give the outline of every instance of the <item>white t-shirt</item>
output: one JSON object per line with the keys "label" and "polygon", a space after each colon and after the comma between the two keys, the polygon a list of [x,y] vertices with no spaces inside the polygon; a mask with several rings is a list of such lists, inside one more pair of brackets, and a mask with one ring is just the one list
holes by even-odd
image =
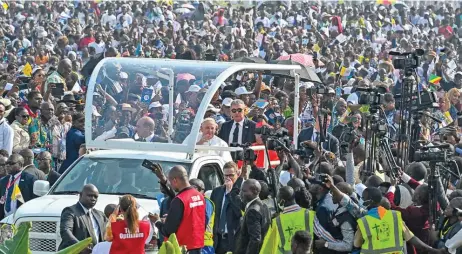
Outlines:
{"label": "white t-shirt", "polygon": [[99,43],[93,42],[88,45],[88,47],[91,47],[95,48],[95,54],[100,54],[104,52],[105,50],[105,43],[106,42],[102,41]]}

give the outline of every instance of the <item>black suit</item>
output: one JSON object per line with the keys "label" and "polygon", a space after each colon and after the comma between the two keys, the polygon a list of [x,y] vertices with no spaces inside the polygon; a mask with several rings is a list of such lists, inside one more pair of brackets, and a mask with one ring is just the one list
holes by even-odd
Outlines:
{"label": "black suit", "polygon": [[90,77],[91,75],[91,74],[98,63],[103,59],[104,59],[104,53],[100,53],[100,54],[95,55],[83,66],[81,70],[81,74],[86,78]]}
{"label": "black suit", "polygon": [[248,254],[259,253],[264,239],[267,232],[269,228],[271,222],[271,218],[270,213],[268,207],[259,199],[254,200],[247,209],[243,218],[241,227],[239,233],[236,248],[234,254]]}
{"label": "black suit", "polygon": [[[323,149],[324,149],[333,153],[338,157],[339,157],[339,143],[338,139],[331,134],[327,132],[326,140],[323,144]],[[305,141],[311,141],[313,136],[313,132],[314,128],[313,127],[309,127],[302,130],[298,136],[298,144]],[[318,137],[319,139],[319,134]]]}
{"label": "black suit", "polygon": [[[33,193],[33,187],[34,183],[37,179],[36,177],[28,173],[24,172],[22,172],[19,180],[19,184],[18,185],[21,192],[21,194],[25,202],[26,202],[36,197]],[[0,179],[0,197],[4,197],[5,201],[6,199],[6,188],[10,179],[10,175],[6,175],[6,176]],[[0,219],[3,219],[5,216],[5,204],[1,202],[0,203]],[[17,208],[19,208],[22,204],[20,201],[17,201]],[[7,194],[11,196],[11,193]]]}
{"label": "black suit", "polygon": [[[242,144],[251,143],[253,144],[256,141],[255,136],[256,123],[248,119],[244,119],[243,126],[241,126],[242,130]],[[233,119],[222,124],[221,128],[219,132],[218,137],[225,141],[229,146],[229,139],[230,135],[232,135],[231,131],[234,124],[235,124]]]}
{"label": "black suit", "polygon": [[58,180],[61,175],[57,172],[53,170],[50,170],[49,174],[48,175],[47,179],[50,185],[50,187],[54,185],[54,183]]}
{"label": "black suit", "polygon": [[[243,207],[242,208],[242,203],[239,197],[240,188],[243,181],[242,177],[237,179],[230,193],[227,194],[227,198],[229,202],[227,206],[226,213],[226,217],[227,234],[223,235],[222,232],[219,232],[220,219],[222,214],[222,210],[225,192],[226,190],[225,186],[220,186],[215,188],[212,192],[210,198],[215,205],[215,216],[213,232],[214,247],[216,251],[221,251],[217,254],[222,254],[221,250],[223,246],[228,247],[228,249],[222,253],[226,253],[228,251],[233,251],[235,244],[235,236],[239,228],[240,219],[242,215],[241,211]],[[221,249],[217,249],[219,243],[220,245]]]}
{"label": "black suit", "polygon": [[79,203],[72,206],[67,207],[62,211],[60,223],[60,233],[62,240],[58,250],[66,249],[65,248],[85,239],[92,236],[93,242],[93,246],[100,242],[104,241],[105,232],[106,232],[107,219],[103,213],[95,209],[92,209],[92,213],[98,225],[99,231],[99,242],[97,239],[94,232],[92,224],[91,218],[86,215],[84,210],[81,204]]}

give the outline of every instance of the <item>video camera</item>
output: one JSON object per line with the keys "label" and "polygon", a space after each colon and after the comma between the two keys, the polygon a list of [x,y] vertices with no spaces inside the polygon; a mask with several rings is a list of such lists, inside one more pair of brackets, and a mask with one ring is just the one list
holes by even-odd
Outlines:
{"label": "video camera", "polygon": [[415,69],[420,66],[420,57],[424,55],[425,51],[422,49],[417,49],[413,52],[408,52],[402,53],[394,51],[390,51],[388,55],[395,56],[397,57],[393,59],[393,65],[395,69],[403,69],[401,70]]}
{"label": "video camera", "polygon": [[173,139],[175,143],[179,143],[183,142],[190,133],[192,126],[192,121],[191,116],[189,111],[185,110],[178,115],[175,124],[175,131]]}
{"label": "video camera", "polygon": [[382,105],[382,104],[384,100],[384,95],[387,91],[384,87],[368,88],[364,88],[358,87],[355,91],[360,93],[358,104],[363,105],[368,105],[375,106]]}
{"label": "video camera", "polygon": [[251,143],[241,144],[241,145],[237,143],[232,143],[228,146],[233,147],[239,147],[243,148],[243,151],[239,151],[232,154],[234,154],[234,160],[249,161],[253,162],[254,161],[255,161],[257,156],[256,155],[254,150],[250,148],[252,144]]}
{"label": "video camera", "polygon": [[[425,161],[432,162],[446,162],[448,159],[448,153],[447,149],[451,149],[449,144],[442,144],[444,145],[432,146],[425,146],[416,151],[414,155],[414,160],[417,162]],[[432,149],[440,149],[439,151],[435,151]]]}
{"label": "video camera", "polygon": [[262,139],[267,143],[267,146],[268,150],[275,150],[288,149],[291,145],[291,140],[288,134],[288,130],[284,128],[281,128],[277,130],[271,128],[267,126],[263,126],[259,128],[256,128],[255,133],[258,134],[262,135]]}

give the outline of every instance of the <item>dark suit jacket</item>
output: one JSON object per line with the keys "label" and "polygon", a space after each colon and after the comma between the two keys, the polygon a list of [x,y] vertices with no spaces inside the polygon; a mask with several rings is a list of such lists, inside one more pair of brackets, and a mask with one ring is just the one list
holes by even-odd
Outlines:
{"label": "dark suit jacket", "polygon": [[[93,241],[93,245],[96,245],[98,242],[93,230],[92,223],[90,218],[86,216],[83,208],[79,202],[73,206],[67,207],[62,211],[60,223],[60,233],[62,240],[58,250],[61,250],[76,243],[89,237],[92,237]],[[104,241],[105,232],[106,232],[107,219],[104,214],[104,213],[95,209],[92,209],[92,214],[95,218],[98,224],[100,234],[99,237],[99,242]]]}
{"label": "dark suit jacket", "polygon": [[[338,157],[339,157],[339,142],[337,138],[335,138],[332,134],[328,133],[327,132],[326,140],[327,141],[323,143],[323,149],[324,149],[333,153]],[[312,139],[314,127],[309,127],[302,130],[298,136],[298,144],[305,141],[311,141]]]}
{"label": "dark suit jacket", "polygon": [[[245,119],[244,121],[242,135],[242,144],[249,143],[255,143],[256,139],[255,140],[255,135],[256,123],[248,119]],[[222,124],[221,128],[219,132],[218,137],[225,141],[227,144],[229,141],[229,136],[231,132],[231,130],[234,124],[234,120],[230,120]]]}
{"label": "dark suit jacket", "polygon": [[[235,236],[239,228],[239,223],[242,216],[241,210],[242,208],[242,203],[239,197],[240,188],[244,179],[239,178],[234,184],[233,188],[230,193],[227,194],[227,198],[228,198],[230,202],[227,208],[226,212],[227,222],[227,226],[229,246],[234,247],[235,245]],[[226,191],[225,186],[220,186],[213,189],[210,198],[215,205],[215,215],[213,233],[214,245],[215,249],[217,247],[218,239],[219,227],[222,209],[223,203],[223,199]]]}
{"label": "dark suit jacket", "polygon": [[95,55],[82,67],[81,74],[86,78],[90,77],[91,75],[91,74],[98,63],[103,59],[104,59],[104,53],[100,53],[100,54]]}
{"label": "dark suit jacket", "polygon": [[248,254],[259,253],[265,236],[269,228],[271,221],[270,212],[266,205],[262,203],[261,199],[256,199],[258,200],[253,201],[245,213],[239,233],[236,248],[234,254]]}
{"label": "dark suit jacket", "polygon": [[[34,183],[37,179],[36,177],[26,172],[22,172],[21,175],[18,185],[25,203],[26,202],[36,197],[33,193],[33,187]],[[0,197],[4,197],[6,192],[6,188],[8,184],[10,178],[10,174],[0,179]],[[5,205],[0,203],[0,219],[3,219],[5,216],[4,208],[5,210]],[[17,208],[19,208],[22,204],[22,203],[18,201],[17,204]]]}
{"label": "dark suit jacket", "polygon": [[38,180],[45,180],[45,175],[42,171],[38,169],[32,164],[23,169],[23,172],[26,172],[30,174],[35,176]]}
{"label": "dark suit jacket", "polygon": [[50,187],[54,185],[54,183],[58,180],[61,175],[57,172],[53,170],[51,170],[48,175],[48,178],[47,179],[50,185]]}

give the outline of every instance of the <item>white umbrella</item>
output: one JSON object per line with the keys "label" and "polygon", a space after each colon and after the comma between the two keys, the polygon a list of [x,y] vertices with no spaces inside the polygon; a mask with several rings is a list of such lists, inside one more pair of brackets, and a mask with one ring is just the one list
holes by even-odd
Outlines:
{"label": "white umbrella", "polygon": [[191,10],[187,8],[177,8],[179,9],[175,9],[174,12],[177,14],[185,14],[191,12]]}
{"label": "white umbrella", "polygon": [[186,8],[191,10],[195,10],[195,7],[193,5],[189,4],[183,4],[182,3],[181,8]]}

